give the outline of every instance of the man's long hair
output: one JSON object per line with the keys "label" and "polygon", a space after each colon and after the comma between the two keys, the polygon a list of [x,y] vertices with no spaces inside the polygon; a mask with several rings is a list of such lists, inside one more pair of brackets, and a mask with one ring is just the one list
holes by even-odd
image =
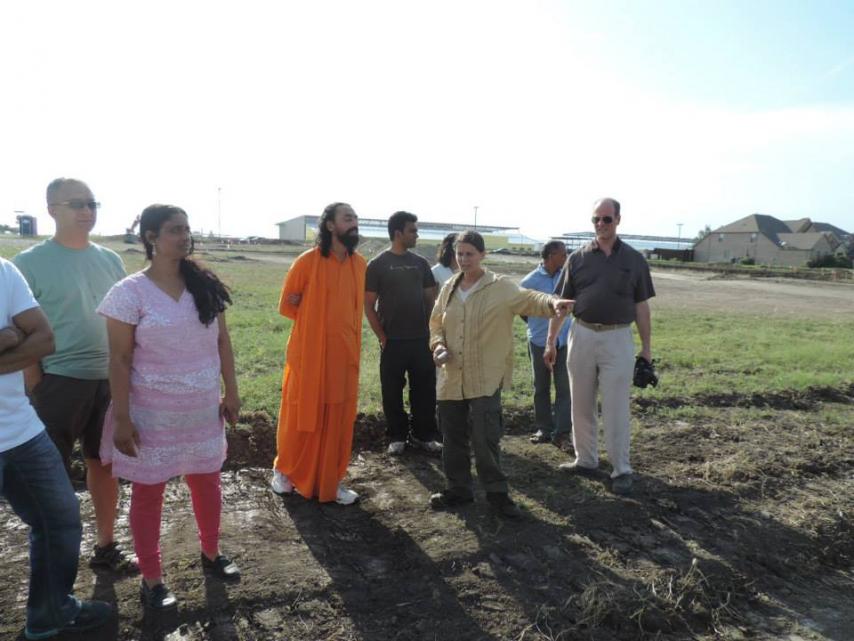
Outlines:
{"label": "man's long hair", "polygon": [[[319,248],[323,257],[328,257],[330,253],[333,239],[333,232],[328,229],[326,223],[331,222],[334,224],[336,214],[338,207],[345,206],[351,206],[347,203],[341,202],[336,202],[327,206],[324,210],[318,222],[318,228],[316,236],[315,243]],[[347,248],[348,254],[352,255],[356,249]]]}

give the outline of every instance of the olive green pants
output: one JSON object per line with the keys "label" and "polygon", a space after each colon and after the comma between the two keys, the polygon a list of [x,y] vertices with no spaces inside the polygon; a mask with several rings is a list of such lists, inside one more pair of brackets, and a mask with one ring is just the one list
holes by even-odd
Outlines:
{"label": "olive green pants", "polygon": [[487,493],[508,493],[507,479],[501,468],[500,459],[500,440],[503,433],[503,421],[501,409],[501,392],[499,388],[494,395],[461,400],[438,400],[438,410],[440,425],[443,436],[443,466],[448,490],[465,497],[473,496],[471,465],[471,451],[473,449],[478,478]]}

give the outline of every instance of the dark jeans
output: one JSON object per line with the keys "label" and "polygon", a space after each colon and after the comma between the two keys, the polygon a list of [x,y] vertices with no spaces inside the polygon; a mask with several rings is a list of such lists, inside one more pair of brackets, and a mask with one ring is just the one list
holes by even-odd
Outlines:
{"label": "dark jeans", "polygon": [[460,400],[439,401],[438,406],[444,441],[442,460],[447,483],[447,489],[462,496],[472,497],[472,482],[470,444],[474,452],[475,464],[480,482],[486,491],[492,493],[508,493],[508,484],[500,463],[500,440],[503,433],[503,421],[501,409],[501,389],[491,396]]}
{"label": "dark jeans", "polygon": [[[539,347],[529,341],[528,346],[531,360],[534,384],[534,396],[535,422],[538,430],[553,438],[558,435],[570,434],[571,430],[571,402],[567,364],[567,345],[558,348],[553,372],[549,371],[543,360],[544,347]],[[551,400],[551,389],[553,380],[555,391],[554,405]]]}
{"label": "dark jeans", "polygon": [[407,377],[409,384],[409,400],[412,432],[415,438],[424,441],[439,440],[435,414],[436,410],[436,373],[427,338],[421,339],[389,339],[381,353],[380,368],[380,377],[383,407],[387,428],[387,435],[390,441],[405,441],[410,430],[410,419],[404,408],[403,391]]}
{"label": "dark jeans", "polygon": [[62,627],[78,615],[80,602],[71,595],[77,573],[81,534],[79,503],[68,478],[60,454],[46,432],[41,432],[38,436],[14,448],[0,453],[0,491],[15,512],[30,528],[30,578],[27,608],[27,629],[36,632]]}

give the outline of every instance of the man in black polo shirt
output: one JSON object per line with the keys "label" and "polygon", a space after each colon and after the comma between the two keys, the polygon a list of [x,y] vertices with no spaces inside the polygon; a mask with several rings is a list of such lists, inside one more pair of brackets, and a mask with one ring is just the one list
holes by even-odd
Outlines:
{"label": "man in black polo shirt", "polygon": [[[428,344],[429,334],[428,324],[436,293],[436,283],[429,264],[424,258],[410,251],[417,242],[417,216],[400,210],[392,215],[387,223],[392,246],[369,262],[366,275],[365,314],[381,345],[380,373],[383,408],[387,424],[388,454],[398,455],[404,451],[407,438],[412,445],[437,454],[443,449],[436,425],[436,374],[431,352]],[[411,423],[403,404],[404,377],[408,377]]]}
{"label": "man in black polo shirt", "polygon": [[[612,466],[612,491],[620,495],[631,492],[632,472],[629,460],[630,434],[630,390],[634,361],[634,344],[631,323],[636,322],[641,340],[641,356],[651,362],[651,326],[648,299],[655,295],[648,265],[641,254],[618,238],[616,231],[620,221],[620,203],[613,199],[606,198],[596,202],[593,217],[596,239],[569,255],[555,290],[558,297],[576,300],[573,311],[575,318],[570,331],[568,346],[568,364],[572,410],[573,442],[576,454],[576,460],[559,466],[563,471],[592,474],[598,466],[596,403],[597,389],[601,392],[604,431],[608,456]],[[553,319],[550,323],[544,359],[552,367],[556,358],[555,341],[563,319]]]}

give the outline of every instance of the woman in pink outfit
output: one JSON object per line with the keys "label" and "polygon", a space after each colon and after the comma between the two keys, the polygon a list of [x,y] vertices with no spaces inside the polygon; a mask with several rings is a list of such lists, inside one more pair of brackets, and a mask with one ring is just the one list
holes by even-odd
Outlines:
{"label": "woman in pink outfit", "polygon": [[159,533],[164,489],[168,479],[183,475],[190,489],[201,544],[203,568],[222,578],[238,578],[239,568],[218,550],[221,506],[220,470],[226,455],[224,419],[233,425],[238,420],[239,404],[233,353],[223,310],[232,301],[224,284],[212,273],[189,258],[193,247],[187,216],[181,208],[167,205],[150,205],[140,216],[140,234],[151,265],[114,285],[97,310],[106,317],[110,348],[110,383],[113,400],[106,419],[101,448],[101,462],[112,465],[113,475],[132,481],[130,524],[142,576],[141,596],[146,605],[156,608],[175,607],[177,600],[162,581]]}

